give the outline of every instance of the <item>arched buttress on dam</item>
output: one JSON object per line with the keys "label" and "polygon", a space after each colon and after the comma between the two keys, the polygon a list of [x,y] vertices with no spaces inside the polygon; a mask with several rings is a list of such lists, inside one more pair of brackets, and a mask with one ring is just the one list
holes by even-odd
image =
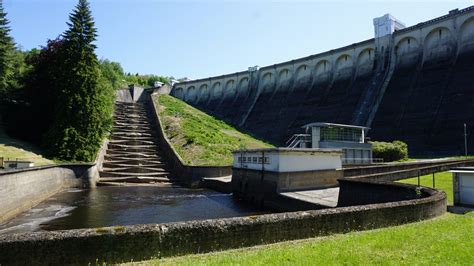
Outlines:
{"label": "arched buttress on dam", "polygon": [[[474,79],[474,7],[452,11],[447,15],[406,28],[398,28],[392,33],[319,54],[257,69],[216,77],[175,84],[171,94],[248,132],[277,145],[283,145],[292,134],[303,133],[301,126],[313,122],[326,122],[361,125],[371,127],[368,136],[373,140],[401,140],[408,143],[411,155],[459,155],[463,148],[463,124],[467,122],[469,133],[474,129]],[[378,33],[383,31],[378,20]],[[474,141],[474,134],[470,133],[470,141]]]}
{"label": "arched buttress on dam", "polygon": [[474,120],[474,90],[472,86],[474,79],[474,50],[472,45],[474,41],[474,15],[467,18],[457,20],[459,27],[433,27],[422,34],[421,43],[416,42],[416,36],[407,36],[400,40],[395,48],[398,48],[398,67],[385,94],[383,101],[375,118],[370,135],[373,139],[390,140],[400,139],[407,142],[413,155],[424,156],[462,155],[464,151],[463,123],[470,123],[471,127]]}

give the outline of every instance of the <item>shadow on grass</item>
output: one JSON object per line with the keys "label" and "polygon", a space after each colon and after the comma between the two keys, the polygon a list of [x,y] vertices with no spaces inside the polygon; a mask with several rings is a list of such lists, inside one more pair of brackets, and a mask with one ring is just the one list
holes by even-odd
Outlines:
{"label": "shadow on grass", "polygon": [[[13,157],[21,159],[29,159],[37,157],[44,161],[48,161],[43,150],[39,147],[33,144],[8,136],[4,130],[2,122],[0,116],[0,157],[13,158]],[[25,158],[25,154],[21,153],[31,153],[26,156],[31,158]],[[4,145],[3,152],[6,154],[2,154],[2,145]],[[30,154],[34,156],[32,158],[30,155]],[[53,163],[52,161],[49,163]]]}

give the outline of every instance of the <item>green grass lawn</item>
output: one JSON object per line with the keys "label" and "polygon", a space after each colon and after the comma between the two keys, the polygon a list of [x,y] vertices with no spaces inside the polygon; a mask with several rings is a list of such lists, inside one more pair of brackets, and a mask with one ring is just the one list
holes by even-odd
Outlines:
{"label": "green grass lawn", "polygon": [[154,100],[158,107],[158,111],[166,134],[174,148],[185,162],[185,164],[206,166],[213,165],[220,166],[232,164],[232,151],[244,148],[250,149],[272,147],[271,145],[238,131],[233,127],[191,106],[180,100],[168,95],[155,95]]}
{"label": "green grass lawn", "polygon": [[[448,172],[441,172],[435,174],[435,188],[442,190],[447,194],[448,204],[452,205],[453,203],[453,194],[452,177],[452,173]],[[420,185],[423,186],[429,187],[433,187],[433,178],[431,174],[429,175],[421,176],[420,179]],[[419,178],[416,177],[407,179],[396,181],[398,182],[417,185],[418,183],[418,179]]]}
{"label": "green grass lawn", "polygon": [[368,231],[356,232],[340,235],[296,241],[287,242],[250,248],[196,255],[149,261],[146,264],[163,265],[283,265],[326,265],[343,264],[370,265],[374,264],[391,265],[430,265],[434,264],[455,265],[474,265],[474,211],[464,215],[446,214],[436,219],[399,226]]}
{"label": "green grass lawn", "polygon": [[45,158],[41,154],[41,150],[37,147],[29,143],[16,139],[10,137],[4,133],[3,129],[0,123],[0,157],[15,159],[26,160],[34,162],[35,166],[42,165],[54,164],[54,162]]}

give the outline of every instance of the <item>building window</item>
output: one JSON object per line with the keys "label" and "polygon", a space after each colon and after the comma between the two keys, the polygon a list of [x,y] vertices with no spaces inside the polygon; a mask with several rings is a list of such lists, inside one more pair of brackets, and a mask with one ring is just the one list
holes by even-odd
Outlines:
{"label": "building window", "polygon": [[258,157],[253,157],[253,163],[257,163],[258,159]]}
{"label": "building window", "polygon": [[264,164],[270,164],[270,160],[269,157],[264,157]]}
{"label": "building window", "polygon": [[322,127],[320,130],[321,137],[321,141],[336,141],[357,142],[361,143],[363,142],[362,135],[362,129],[354,128],[336,127],[330,126],[328,127]]}

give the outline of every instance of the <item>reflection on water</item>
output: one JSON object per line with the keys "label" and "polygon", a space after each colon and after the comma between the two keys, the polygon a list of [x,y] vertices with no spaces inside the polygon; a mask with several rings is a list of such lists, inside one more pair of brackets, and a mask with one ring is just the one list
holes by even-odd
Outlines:
{"label": "reflection on water", "polygon": [[46,230],[57,230],[139,224],[171,222],[243,216],[258,214],[262,212],[234,199],[231,195],[201,189],[197,190],[192,190],[184,188],[137,187],[101,187],[89,190],[70,189],[59,193],[8,222],[0,225],[0,234],[28,232]]}

